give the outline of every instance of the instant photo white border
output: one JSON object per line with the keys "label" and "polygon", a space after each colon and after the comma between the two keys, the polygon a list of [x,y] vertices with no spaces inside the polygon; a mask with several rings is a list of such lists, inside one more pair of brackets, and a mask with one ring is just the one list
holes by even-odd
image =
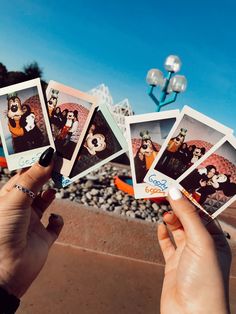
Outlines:
{"label": "instant photo white border", "polygon": [[81,91],[52,80],[50,80],[47,88],[46,93],[47,100],[48,100],[49,94],[51,89],[55,89],[58,90],[63,93],[89,103],[91,104],[91,108],[90,109],[85,123],[83,127],[83,129],[80,135],[77,143],[71,158],[69,161],[68,159],[58,156],[56,157],[54,171],[58,172],[67,177],[70,173],[74,164],[76,158],[84,137],[95,109],[97,106],[96,101],[97,103],[97,98],[86,93],[81,92]]}
{"label": "instant photo white border", "polygon": [[121,149],[117,152],[113,154],[96,164],[83,171],[75,176],[71,178],[63,176],[58,175],[57,173],[53,173],[53,179],[57,187],[64,187],[76,181],[82,177],[93,171],[97,170],[100,167],[128,151],[128,148],[126,140],[123,135],[121,131],[111,113],[105,104],[101,104],[98,108],[98,111],[101,111],[102,114],[106,120],[111,130],[113,131],[114,135],[119,143],[121,147]]}
{"label": "instant photo white border", "polygon": [[131,171],[133,180],[134,195],[136,199],[143,198],[149,198],[164,197],[168,195],[165,191],[165,181],[159,182],[159,185],[155,187],[149,184],[145,183],[136,183],[136,177],[133,152],[132,146],[130,126],[135,123],[141,123],[145,122],[158,121],[167,119],[176,118],[177,119],[179,114],[179,110],[169,110],[171,111],[157,112],[151,113],[126,117],[125,119],[127,134],[127,138],[129,151]]}
{"label": "instant photo white border", "polygon": [[[179,179],[174,179],[154,169],[155,168],[163,153],[166,149],[167,145],[173,136],[181,121],[185,115],[186,115],[197,120],[211,128],[215,129],[219,132],[223,133],[223,137],[209,149],[209,151],[200,158],[198,162],[202,162],[203,159],[207,153],[211,153],[214,149],[215,145],[221,141],[225,136],[233,133],[233,130],[229,128],[207,116],[199,112],[188,106],[184,106],[179,116],[171,130],[166,140],[163,144],[160,151],[144,179],[145,182],[149,183],[154,186],[158,186],[159,182],[166,181],[166,192],[168,192],[169,186]],[[184,172],[181,176],[186,173]],[[194,165],[196,168],[195,164]]]}
{"label": "instant photo white border", "polygon": [[37,87],[40,103],[45,123],[47,135],[49,140],[49,145],[44,146],[23,152],[12,154],[9,155],[1,123],[0,124],[0,131],[2,135],[2,144],[4,152],[8,167],[10,171],[22,168],[28,167],[34,164],[39,159],[41,154],[50,146],[55,149],[55,147],[51,130],[50,124],[44,99],[42,91],[41,83],[39,78],[35,79],[5,87],[0,89],[0,96],[3,96],[13,92],[17,92],[34,87]]}
{"label": "instant photo white border", "polygon": [[192,198],[188,191],[179,183],[186,177],[196,168],[201,164],[211,155],[227,142],[235,148],[235,155],[236,153],[236,138],[232,135],[228,135],[215,145],[213,150],[209,151],[201,160],[200,162],[198,161],[196,162],[196,166],[189,168],[184,175],[183,177],[183,175],[176,181],[180,189],[195,205],[206,213],[213,219],[215,218],[236,200],[236,195],[235,195],[230,199],[215,212],[213,214],[209,214],[204,208],[203,206],[199,204],[196,200]]}

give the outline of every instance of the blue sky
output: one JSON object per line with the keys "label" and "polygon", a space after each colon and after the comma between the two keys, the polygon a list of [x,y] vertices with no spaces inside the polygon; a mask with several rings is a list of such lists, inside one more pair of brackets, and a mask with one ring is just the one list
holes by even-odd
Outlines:
{"label": "blue sky", "polygon": [[216,1],[204,0],[194,1],[177,0],[161,1],[105,1],[43,1],[0,1],[1,7],[0,32],[0,62],[4,63],[9,70],[21,70],[23,66],[33,61],[37,61],[44,71],[44,79],[48,80],[52,79],[79,89],[86,91],[102,83],[108,85],[115,102],[127,97],[136,113],[142,113],[155,111],[155,105],[146,93],[147,87],[145,80],[147,71],[151,68],[158,68],[164,71],[163,64],[166,57],[170,54],[177,54],[181,59],[183,64],[180,74],[184,74],[188,80],[187,91],[179,96],[176,102],[165,109],[182,108],[183,105],[188,105],[236,130],[236,90],[235,86],[236,68],[236,43],[235,36],[236,22],[235,18],[236,4],[234,0]]}

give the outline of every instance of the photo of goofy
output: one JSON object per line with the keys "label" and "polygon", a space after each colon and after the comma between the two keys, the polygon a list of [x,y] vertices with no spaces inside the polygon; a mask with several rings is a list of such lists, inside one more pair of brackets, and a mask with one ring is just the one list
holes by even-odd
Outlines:
{"label": "photo of goofy", "polygon": [[134,158],[135,169],[136,179],[137,183],[142,183],[144,178],[151,166],[158,152],[151,139],[151,137],[148,130],[142,132],[140,132],[141,139],[141,145],[138,150]]}
{"label": "photo of goofy", "polygon": [[35,115],[31,110],[30,106],[26,104],[22,105],[21,100],[17,95],[17,93],[11,93],[13,94],[8,94],[7,99],[8,107],[7,111],[8,123],[8,127],[12,137],[12,144],[14,153],[17,153],[37,148],[43,146],[44,137],[41,131],[36,124]]}

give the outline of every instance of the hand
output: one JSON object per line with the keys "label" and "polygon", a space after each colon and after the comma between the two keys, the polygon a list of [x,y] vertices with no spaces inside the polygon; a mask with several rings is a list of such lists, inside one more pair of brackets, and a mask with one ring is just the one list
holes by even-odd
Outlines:
{"label": "hand", "polygon": [[[183,196],[179,190],[175,188],[170,188],[168,199],[173,210],[162,217],[167,225],[161,224],[158,227],[158,237],[161,249],[166,263],[165,268],[165,273],[161,298],[161,314],[206,313],[222,314],[229,312],[228,294],[229,274],[231,259],[231,252],[223,233],[213,220],[207,225],[208,231],[203,224],[194,206]],[[170,235],[170,233],[173,236],[174,244]]]}
{"label": "hand", "polygon": [[40,194],[33,200],[25,193],[14,188],[15,183],[32,190],[36,194],[40,191],[42,187],[50,178],[53,165],[52,163],[48,166],[43,166],[37,163],[26,171],[22,171],[9,180],[7,184],[0,190],[0,286],[10,293],[19,298],[23,295],[41,270],[47,258],[49,249],[57,238],[63,226],[63,221],[61,217],[56,215],[52,215],[46,228],[43,226],[40,220],[44,212],[51,203],[55,197],[55,191],[50,189]]}
{"label": "hand", "polygon": [[207,182],[201,179],[199,183],[200,183],[201,187],[205,187],[207,184]]}

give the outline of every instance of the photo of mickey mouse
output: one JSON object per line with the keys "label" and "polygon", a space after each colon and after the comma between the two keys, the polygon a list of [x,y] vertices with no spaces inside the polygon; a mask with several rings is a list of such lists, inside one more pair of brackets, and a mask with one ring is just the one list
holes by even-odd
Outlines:
{"label": "photo of mickey mouse", "polygon": [[74,161],[79,150],[84,136],[91,118],[95,106],[94,105],[95,100],[96,99],[70,87],[66,86],[54,81],[50,81],[48,85],[46,93],[47,97],[47,110],[54,142],[56,149],[56,153],[58,157],[58,165],[62,164],[57,170],[58,172],[62,171],[64,175],[68,176],[71,171]]}
{"label": "photo of mickey mouse", "polygon": [[112,130],[105,118],[100,110],[96,110],[94,114],[82,145],[77,157],[75,164],[70,175],[70,179],[75,176],[89,168],[99,163],[110,156],[121,150],[121,147]]}
{"label": "photo of mickey mouse", "polygon": [[180,184],[209,214],[214,214],[218,210],[233,197],[236,195],[236,152],[234,147],[227,142],[226,142],[213,153],[203,161],[200,165],[181,180]]}
{"label": "photo of mickey mouse", "polygon": [[[90,127],[84,143],[83,146],[85,149],[85,153],[87,148],[88,153],[93,156],[94,155],[100,156],[101,160],[102,159],[105,157],[104,152],[106,153],[108,152],[105,152],[107,146],[106,142],[106,138],[105,135],[107,130],[106,127],[101,128],[97,129],[97,126],[94,124],[93,123]],[[102,132],[103,133],[98,133],[98,132]]]}
{"label": "photo of mickey mouse", "polygon": [[37,125],[36,121],[36,117],[34,113],[28,104],[26,104],[22,106],[23,114],[21,117],[21,125],[23,126],[24,132],[24,138],[25,144],[27,147],[27,149],[31,149],[41,147],[43,143],[44,139],[43,133],[42,132]]}

